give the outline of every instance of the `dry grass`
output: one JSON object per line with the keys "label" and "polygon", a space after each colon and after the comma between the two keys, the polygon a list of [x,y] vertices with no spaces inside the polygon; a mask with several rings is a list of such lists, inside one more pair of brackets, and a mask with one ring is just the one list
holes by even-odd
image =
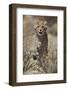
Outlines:
{"label": "dry grass", "polygon": [[48,35],[48,56],[45,56],[44,60],[42,60],[42,65],[41,63],[38,59],[37,57],[37,60],[33,60],[33,59],[32,55],[35,54],[37,53],[35,52],[31,52],[27,54],[24,58],[24,67],[23,68],[24,74],[37,74],[50,73],[56,73],[57,71],[57,37],[53,35],[49,34]]}

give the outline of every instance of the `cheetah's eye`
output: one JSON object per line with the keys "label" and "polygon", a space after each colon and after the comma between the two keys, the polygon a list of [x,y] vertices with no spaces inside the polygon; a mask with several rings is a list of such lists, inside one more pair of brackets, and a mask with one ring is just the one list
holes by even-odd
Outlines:
{"label": "cheetah's eye", "polygon": [[44,26],[41,27],[44,28]]}
{"label": "cheetah's eye", "polygon": [[35,28],[35,30],[40,27],[38,26]]}
{"label": "cheetah's eye", "polygon": [[39,28],[39,26],[36,27]]}

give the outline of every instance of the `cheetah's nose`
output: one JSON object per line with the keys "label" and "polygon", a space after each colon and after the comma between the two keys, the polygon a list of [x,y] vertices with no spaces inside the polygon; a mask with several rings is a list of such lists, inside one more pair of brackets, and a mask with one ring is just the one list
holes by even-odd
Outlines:
{"label": "cheetah's nose", "polygon": [[40,28],[40,33],[42,31]]}

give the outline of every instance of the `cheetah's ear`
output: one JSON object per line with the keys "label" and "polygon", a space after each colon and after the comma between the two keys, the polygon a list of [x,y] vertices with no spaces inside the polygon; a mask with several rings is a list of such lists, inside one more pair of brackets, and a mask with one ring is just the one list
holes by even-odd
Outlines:
{"label": "cheetah's ear", "polygon": [[36,29],[38,26],[39,25],[33,25],[35,31]]}
{"label": "cheetah's ear", "polygon": [[47,21],[44,21],[44,26],[47,25]]}
{"label": "cheetah's ear", "polygon": [[44,28],[47,32],[47,21],[44,21],[44,27],[46,28]]}
{"label": "cheetah's ear", "polygon": [[39,25],[39,21],[37,21],[35,20],[33,24],[34,30],[36,30],[36,29]]}

